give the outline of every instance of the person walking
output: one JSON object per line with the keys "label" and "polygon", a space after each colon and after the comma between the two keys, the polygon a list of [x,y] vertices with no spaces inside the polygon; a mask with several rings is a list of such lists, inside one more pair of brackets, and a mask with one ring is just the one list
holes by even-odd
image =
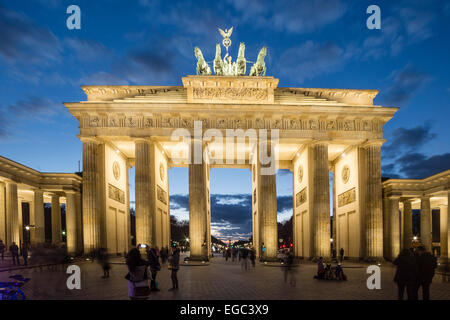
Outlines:
{"label": "person walking", "polygon": [[242,250],[241,253],[242,268],[245,270],[248,270],[248,259],[249,253],[248,249],[244,247],[244,248],[240,249]]}
{"label": "person walking", "polygon": [[418,272],[417,264],[416,263],[416,259],[413,255],[409,249],[403,249],[398,256],[393,262],[397,267],[395,275],[394,280],[397,284],[398,290],[398,300],[403,300],[405,288],[406,288],[407,296],[408,300],[416,300],[416,294],[415,292],[416,288],[416,279]]}
{"label": "person walking", "polygon": [[344,259],[344,252],[345,254],[344,248],[341,248],[339,254],[340,252],[340,262],[342,263]]}
{"label": "person walking", "polygon": [[0,253],[2,261],[4,260],[4,254],[6,247],[2,240],[0,238]]}
{"label": "person walking", "polygon": [[103,274],[102,278],[109,278],[111,266],[109,262],[109,256],[106,248],[100,248],[98,254],[98,262],[102,268],[103,272]]}
{"label": "person walking", "polygon": [[20,254],[21,254],[24,261],[24,266],[27,266],[28,264],[28,259],[29,247],[27,243],[25,242],[24,242],[21,247]]}
{"label": "person walking", "polygon": [[293,267],[294,261],[294,257],[293,253],[290,251],[286,253],[284,260],[284,281],[286,284],[289,277],[289,284],[292,286],[296,286],[296,279]]}
{"label": "person walking", "polygon": [[169,258],[169,268],[171,271],[172,288],[168,291],[178,290],[179,286],[177,275],[179,269],[180,249],[176,247],[172,247],[172,253]]}
{"label": "person walking", "polygon": [[12,242],[11,247],[10,245],[9,250],[11,254],[13,262],[13,266],[14,264],[15,266],[17,261],[17,265],[20,265],[19,254],[19,248],[15,242]]}
{"label": "person walking", "polygon": [[422,300],[430,300],[430,286],[435,273],[435,269],[437,268],[437,261],[435,257],[422,246],[418,248],[418,254],[416,258],[418,273],[417,279],[416,296],[417,298],[420,287],[422,288]]}
{"label": "person walking", "polygon": [[254,248],[251,248],[249,253],[249,257],[253,268],[255,268],[255,266],[256,254]]}
{"label": "person walking", "polygon": [[150,267],[151,275],[151,283],[150,287],[151,291],[160,291],[157,287],[156,280],[157,272],[161,270],[161,266],[159,262],[159,257],[158,253],[157,248],[148,248],[147,251],[147,259],[149,263]]}
{"label": "person walking", "polygon": [[150,289],[148,285],[148,262],[142,259],[140,251],[136,248],[132,248],[127,255],[126,260],[126,264],[128,268],[128,273],[125,277],[128,281],[128,292],[129,298],[133,300],[138,299],[146,299],[150,293]]}

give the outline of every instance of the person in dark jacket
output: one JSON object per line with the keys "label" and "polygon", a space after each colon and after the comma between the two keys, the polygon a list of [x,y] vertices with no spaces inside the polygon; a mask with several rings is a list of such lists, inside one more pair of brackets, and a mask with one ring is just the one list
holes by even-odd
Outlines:
{"label": "person in dark jacket", "polygon": [[434,277],[436,266],[437,268],[437,260],[430,252],[426,251],[425,247],[418,247],[418,254],[416,258],[418,271],[416,293],[417,297],[420,287],[422,287],[422,292],[423,300],[430,300],[430,286],[432,282],[432,278]]}
{"label": "person in dark jacket", "polygon": [[29,247],[27,243],[23,243],[21,247],[21,248],[20,252],[24,261],[24,266],[26,266],[28,265],[28,261]]}
{"label": "person in dark jacket", "polygon": [[397,284],[398,288],[398,300],[403,300],[405,288],[406,288],[408,300],[415,300],[416,296],[415,292],[416,288],[417,266],[415,257],[412,255],[411,251],[407,249],[403,249],[393,263],[398,267],[395,274],[394,280]]}
{"label": "person in dark jacket", "polygon": [[159,260],[159,256],[157,248],[148,248],[147,251],[147,259],[150,265],[151,277],[152,275],[151,284],[151,291],[161,291],[157,288],[156,283],[156,279],[157,273],[161,268]]}
{"label": "person in dark jacket", "polygon": [[172,247],[172,253],[169,258],[169,267],[171,270],[171,278],[173,287],[168,291],[178,290],[179,285],[178,282],[177,273],[179,269],[180,250],[176,247]]}
{"label": "person in dark jacket", "polygon": [[3,262],[4,259],[4,254],[6,247],[2,240],[0,238],[0,255]]}
{"label": "person in dark jacket", "polygon": [[340,252],[340,261],[342,264],[344,257],[344,252],[345,254],[344,248],[341,248],[339,254]]}
{"label": "person in dark jacket", "polygon": [[20,265],[19,254],[19,248],[15,242],[12,242],[11,247],[10,245],[9,250],[11,254],[14,266],[15,265],[17,260],[17,265]]}

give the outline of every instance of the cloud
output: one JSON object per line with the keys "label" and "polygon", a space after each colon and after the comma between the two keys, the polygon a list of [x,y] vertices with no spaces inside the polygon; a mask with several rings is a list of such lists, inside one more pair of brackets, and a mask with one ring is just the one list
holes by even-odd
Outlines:
{"label": "cloud", "polygon": [[310,79],[323,74],[334,72],[344,65],[355,53],[351,47],[344,49],[332,42],[317,43],[312,41],[308,41],[301,45],[301,46],[289,48],[283,52],[276,67],[279,70],[280,76],[292,78],[295,74],[295,79],[301,83],[306,79]]}
{"label": "cloud", "polygon": [[410,154],[406,154],[397,160],[397,162],[400,168],[399,170],[403,175],[405,177],[415,179],[422,179],[446,170],[450,169],[450,153],[446,153],[427,157],[423,154],[419,153],[412,153]]}
{"label": "cloud", "polygon": [[69,53],[73,53],[79,61],[95,61],[102,60],[106,59],[112,55],[112,52],[108,48],[98,41],[73,37],[64,39],[63,44],[68,54]]}
{"label": "cloud", "polygon": [[9,65],[19,64],[48,65],[52,63],[60,61],[61,57],[61,47],[59,42],[55,35],[48,29],[42,28],[35,24],[24,15],[20,13],[10,10],[0,5],[0,57],[4,59]]}
{"label": "cloud", "polygon": [[52,116],[64,110],[63,105],[55,103],[53,100],[47,98],[35,97],[28,97],[6,106],[2,106],[0,109],[0,123],[2,123],[2,127],[0,130],[0,138],[4,139],[10,134],[10,130],[18,120],[26,117],[27,120],[47,121]]}
{"label": "cloud", "polygon": [[[211,231],[214,236],[220,239],[225,240],[247,239],[251,236],[252,230],[252,198],[251,194],[213,194],[211,197]],[[187,220],[189,217],[189,195],[174,195],[170,197],[170,206],[171,214],[182,220]],[[292,216],[292,196],[281,196],[277,198],[277,205],[278,213],[281,222],[288,219]]]}
{"label": "cloud", "polygon": [[403,69],[394,71],[388,78],[393,79],[392,85],[387,89],[386,93],[382,94],[379,99],[383,101],[383,105],[398,106],[406,105],[414,94],[430,79],[428,75],[420,71],[410,64],[407,64]]}
{"label": "cloud", "polygon": [[98,71],[100,72],[97,72],[81,78],[78,82],[81,85],[106,85],[104,84],[113,85],[127,85],[130,83],[125,79],[123,78],[107,72],[102,71]]}
{"label": "cloud", "polygon": [[436,134],[430,132],[430,128],[429,124],[423,124],[412,128],[408,128],[400,127],[395,129],[390,135],[392,137],[389,141],[391,142],[382,146],[383,157],[388,159],[397,157],[405,152],[410,152],[416,150],[428,142],[436,137]]}
{"label": "cloud", "polygon": [[252,0],[248,1],[230,0],[229,2],[239,14],[235,18],[236,21],[252,23],[265,29],[269,28],[277,31],[295,33],[306,33],[314,31],[338,20],[343,16],[348,7],[341,1],[337,0],[295,1],[282,0],[272,1],[264,1]]}

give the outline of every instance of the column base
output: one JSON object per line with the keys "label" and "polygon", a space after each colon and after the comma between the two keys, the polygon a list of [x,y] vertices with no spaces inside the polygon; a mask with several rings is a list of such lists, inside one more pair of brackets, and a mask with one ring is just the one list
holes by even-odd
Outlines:
{"label": "column base", "polygon": [[201,261],[199,262],[204,261],[209,261],[209,258],[207,256],[201,255],[192,255],[194,256],[190,256],[186,258],[187,260],[192,261],[198,261],[196,262]]}

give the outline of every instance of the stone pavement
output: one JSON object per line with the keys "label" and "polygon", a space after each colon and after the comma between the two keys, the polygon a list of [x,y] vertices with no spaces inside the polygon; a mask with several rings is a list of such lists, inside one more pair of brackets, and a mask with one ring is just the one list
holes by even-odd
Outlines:
{"label": "stone pavement", "polygon": [[[347,282],[322,281],[314,280],[313,276],[316,271],[316,266],[310,262],[301,263],[296,270],[296,279],[297,285],[294,287],[284,283],[283,276],[283,268],[257,264],[254,270],[245,271],[238,262],[225,261],[222,257],[215,257],[209,266],[181,266],[179,274],[180,289],[174,293],[167,290],[171,287],[170,272],[164,265],[156,278],[162,291],[151,294],[150,300],[167,299],[189,299],[200,300],[209,299],[232,300],[265,300],[322,299],[341,300],[356,299],[360,300],[373,299],[379,300],[396,299],[396,285],[392,280],[394,276],[395,268],[388,263],[381,266],[382,274],[380,290],[368,290],[366,286],[366,265],[347,265],[354,267],[343,269],[348,277]],[[112,259],[111,277],[103,280],[101,267],[97,263],[83,260],[74,262],[81,267],[82,277],[82,290],[67,290],[66,285],[67,276],[65,267],[61,266],[52,270],[46,267],[6,272],[0,272],[0,281],[6,281],[9,275],[19,273],[32,279],[24,289],[28,299],[128,299],[127,292],[127,282],[124,278],[127,272],[126,266],[123,262],[123,258]],[[436,276],[431,287],[431,299],[437,299],[450,300],[450,282],[443,282],[442,276]]]}

